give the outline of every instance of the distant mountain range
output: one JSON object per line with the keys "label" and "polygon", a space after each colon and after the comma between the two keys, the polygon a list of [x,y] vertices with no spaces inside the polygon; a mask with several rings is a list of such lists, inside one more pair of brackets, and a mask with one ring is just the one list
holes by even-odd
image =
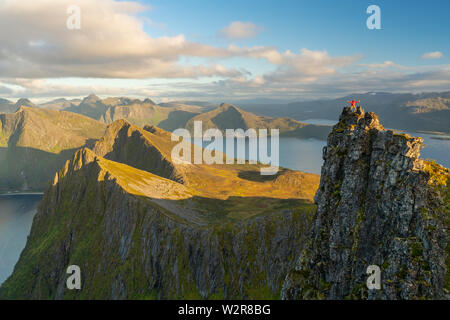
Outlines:
{"label": "distant mountain range", "polygon": [[[404,94],[377,92],[372,92],[361,94],[354,94],[335,99],[327,99],[287,103],[277,102],[273,100],[264,100],[264,103],[255,103],[259,100],[245,101],[236,103],[241,110],[273,118],[289,118],[301,121],[312,119],[325,119],[337,121],[342,107],[347,105],[347,101],[352,99],[361,100],[360,105],[366,109],[377,113],[385,125],[390,128],[413,131],[428,131],[450,133],[450,91],[438,93]],[[75,99],[69,100],[62,98],[39,104],[33,104],[29,99],[21,99],[14,103],[8,100],[0,99],[0,113],[14,113],[21,105],[25,106],[68,111],[85,115],[108,124],[119,119],[126,119],[132,123],[141,126],[148,125],[156,125],[166,130],[171,131],[186,126],[189,120],[195,117],[206,118],[200,113],[206,113],[218,108],[219,104],[202,101],[175,101],[156,104],[150,99],[142,100],[124,97],[101,99],[93,94],[83,99]],[[277,121],[278,125],[283,121]]]}
{"label": "distant mountain range", "polygon": [[233,105],[225,103],[219,107],[208,112],[202,113],[190,119],[185,127],[193,133],[195,121],[201,121],[203,131],[214,128],[221,130],[224,134],[226,129],[242,129],[246,130],[250,128],[256,129],[279,129],[280,135],[287,136],[294,136],[304,138],[313,138],[325,140],[331,129],[331,126],[319,125],[313,125],[299,122],[291,118],[274,118],[265,116],[261,116],[248,112],[244,111]]}
{"label": "distant mountain range", "polygon": [[362,101],[359,104],[367,110],[377,113],[386,127],[414,131],[437,131],[450,133],[450,91],[438,93],[406,94],[401,94],[378,92],[372,92],[361,94],[354,94],[335,99],[299,102],[295,102],[286,104],[280,103],[255,104],[242,102],[240,105],[243,110],[274,117],[290,117],[300,121],[310,119],[322,119],[337,120],[343,106],[347,105],[347,101],[353,99]]}
{"label": "distant mountain range", "polygon": [[82,99],[76,99],[68,100],[64,98],[59,98],[61,99],[56,99],[51,101],[40,104],[39,105],[38,107],[41,108],[57,110],[62,110],[77,106],[81,103]]}
{"label": "distant mountain range", "polygon": [[35,105],[29,100],[24,98],[20,99],[15,103],[12,102],[8,100],[0,98],[0,114],[9,113],[13,113],[17,111],[21,106],[31,107],[35,107]]}
{"label": "distant mountain range", "polygon": [[111,98],[101,99],[93,94],[85,98],[78,105],[74,105],[65,110],[72,112],[85,115],[94,119],[108,124],[120,119],[126,119],[132,123],[140,126],[149,125],[157,125],[162,128],[171,131],[184,126],[187,121],[202,111],[203,107],[200,106],[181,104],[159,106],[150,99],[143,100],[126,98],[122,97],[118,98]]}
{"label": "distant mountain range", "polygon": [[124,119],[138,126],[155,125],[165,130],[172,131],[179,128],[186,128],[191,129],[194,121],[203,121],[205,130],[214,127],[221,130],[242,128],[246,130],[250,128],[259,129],[279,129],[281,134],[306,138],[325,139],[330,130],[330,126],[311,125],[299,122],[291,118],[277,118],[258,115],[244,111],[233,105],[225,103],[218,105],[209,102],[193,101],[177,101],[166,103],[156,104],[150,99],[141,100],[124,97],[115,97],[102,99],[92,94],[82,99],[67,100],[63,98],[36,105],[27,99],[21,99],[14,103],[7,100],[1,100],[0,110],[5,113],[12,113],[22,106],[34,107],[41,109],[63,110],[83,115],[107,124],[111,123],[117,120]]}
{"label": "distant mountain range", "polygon": [[43,190],[54,173],[79,147],[86,146],[103,135],[106,125],[100,122],[87,117],[69,112],[21,106],[14,114],[0,114],[0,191],[25,190]]}

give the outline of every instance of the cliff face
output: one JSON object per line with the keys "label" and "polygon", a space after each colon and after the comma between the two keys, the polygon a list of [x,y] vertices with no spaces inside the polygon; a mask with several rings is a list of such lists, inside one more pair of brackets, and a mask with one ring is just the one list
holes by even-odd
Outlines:
{"label": "cliff face", "polygon": [[[292,213],[281,212],[233,223],[198,225],[186,215],[169,211],[158,205],[149,196],[157,197],[156,192],[138,188],[141,182],[159,178],[153,185],[158,190],[170,183],[170,197],[184,195],[189,196],[189,192],[181,184],[101,158],[88,149],[83,149],[56,175],[53,183],[47,190],[35,219],[27,244],[13,274],[0,289],[0,298],[43,299],[75,299],[202,298],[278,298],[286,272],[293,267],[295,253],[301,249],[304,238],[300,233],[306,234],[309,214],[299,211]],[[70,291],[65,288],[66,272],[67,267],[74,264],[80,266],[82,274],[82,291]],[[174,190],[174,184],[179,186],[180,190]]]}
{"label": "cliff face", "polygon": [[151,172],[165,178],[180,182],[184,181],[182,174],[175,167],[170,158],[171,147],[174,143],[170,139],[170,134],[162,130],[152,132],[144,130],[132,124],[125,120],[119,120],[107,127],[104,137],[97,142],[92,150],[97,154],[107,159],[127,164],[139,169]]}
{"label": "cliff face", "polygon": [[[324,161],[320,186],[315,198],[318,207],[311,231],[310,242],[300,255],[295,269],[288,274],[282,290],[282,299],[326,298],[331,299],[397,299],[444,298],[448,288],[448,254],[447,243],[450,211],[449,170],[434,163],[418,159],[423,139],[397,134],[383,128],[374,113],[365,113],[359,106],[357,109],[345,108],[338,123],[330,134],[323,155]],[[368,290],[366,284],[367,276],[366,271],[369,265],[378,265],[381,269],[381,290]]]}

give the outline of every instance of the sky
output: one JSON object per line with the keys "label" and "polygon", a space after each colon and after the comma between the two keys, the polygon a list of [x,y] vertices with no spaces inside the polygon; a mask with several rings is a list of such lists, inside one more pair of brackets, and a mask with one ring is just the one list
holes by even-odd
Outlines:
{"label": "sky", "polygon": [[[297,0],[249,0],[243,1],[189,0],[119,1],[109,0],[0,0],[0,97],[12,100],[24,97],[39,101],[62,97],[73,98],[95,93],[100,96],[129,96],[142,98],[149,97],[158,102],[177,100],[205,100],[219,103],[225,101],[265,99],[288,101],[332,98],[348,94],[374,91],[413,92],[450,91],[450,0],[421,1],[403,0],[392,1],[334,0],[301,1]],[[372,5],[379,6],[381,29],[369,29],[366,22],[373,12],[367,13],[367,8]]]}

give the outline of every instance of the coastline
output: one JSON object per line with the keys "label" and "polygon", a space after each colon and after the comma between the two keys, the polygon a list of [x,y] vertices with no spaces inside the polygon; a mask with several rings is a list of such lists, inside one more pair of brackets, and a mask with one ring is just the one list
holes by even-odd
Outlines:
{"label": "coastline", "polygon": [[0,196],[17,196],[34,195],[44,195],[44,192],[5,192],[0,192]]}

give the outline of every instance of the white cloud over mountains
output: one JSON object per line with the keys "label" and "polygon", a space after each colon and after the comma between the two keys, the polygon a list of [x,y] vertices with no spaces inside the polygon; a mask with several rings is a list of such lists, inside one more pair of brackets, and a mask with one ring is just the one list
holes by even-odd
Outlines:
{"label": "white cloud over mountains", "polygon": [[443,57],[443,56],[442,52],[438,51],[434,51],[436,52],[430,52],[426,53],[421,56],[422,59],[439,59]]}
{"label": "white cloud over mountains", "polygon": [[[136,16],[148,8],[134,2],[118,2],[111,0],[57,0],[5,0],[0,3],[0,40],[2,44],[0,59],[0,68],[2,76],[30,78],[61,77],[71,76],[84,77],[143,78],[150,77],[173,78],[185,78],[207,76],[233,76],[239,73],[235,70],[229,70],[219,65],[189,66],[181,66],[176,63],[181,55],[204,57],[214,57],[226,55],[226,50],[187,41],[184,36],[152,38],[143,31],[143,22]],[[70,30],[66,27],[67,7],[74,4],[78,5],[81,9],[82,26],[80,30]]]}
{"label": "white cloud over mountains", "polygon": [[[2,44],[0,59],[0,68],[2,77],[32,78],[67,77],[146,78],[192,78],[218,76],[229,77],[241,76],[242,70],[227,68],[217,63],[208,63],[201,65],[181,65],[178,60],[183,56],[203,58],[212,60],[241,57],[261,58],[275,64],[289,64],[296,65],[295,60],[305,59],[305,53],[296,55],[289,52],[281,53],[270,47],[259,47],[243,48],[233,45],[224,48],[188,41],[183,34],[171,37],[151,38],[143,29],[143,22],[137,16],[148,8],[134,2],[118,2],[111,0],[56,0],[6,0],[0,3],[0,40]],[[75,3],[80,7],[82,24],[81,30],[70,30],[66,28],[67,8]],[[256,29],[243,22],[244,30],[240,30],[241,26],[231,23],[230,34],[237,37],[247,36]],[[325,71],[327,66],[323,65],[317,72]],[[332,61],[323,59],[324,63]]]}
{"label": "white cloud over mountains", "polygon": [[[363,58],[361,54],[347,56],[334,56],[324,50],[281,51],[271,46],[244,47],[231,44],[223,48],[188,40],[184,34],[154,38],[143,30],[148,18],[140,16],[151,9],[136,2],[107,0],[0,0],[0,93],[5,96],[78,96],[93,92],[105,95],[148,95],[181,97],[188,92],[192,96],[207,97],[232,96],[252,97],[259,96],[284,97],[325,93],[365,90],[371,91],[387,89],[407,90],[422,87],[426,89],[436,89],[450,85],[448,66],[408,69],[389,60],[382,63],[357,64]],[[78,78],[123,79],[124,83],[138,79],[161,79],[161,85],[144,85],[141,80],[138,87],[98,85],[78,85],[69,80],[63,84],[45,80],[54,78]],[[218,32],[231,40],[242,40],[256,36],[262,29],[250,22],[234,21]],[[259,60],[272,67],[263,74],[253,75],[247,70],[245,64],[228,66],[227,59],[236,58]],[[81,10],[81,30],[70,30],[66,27],[67,7],[77,4]],[[195,57],[196,64],[182,62],[184,57]],[[168,85],[163,84],[171,79],[180,79]],[[437,57],[436,51],[426,57]]]}
{"label": "white cloud over mountains", "polygon": [[251,38],[255,37],[262,31],[262,27],[257,26],[250,22],[233,21],[227,27],[223,28],[220,32],[221,35],[231,40],[235,40]]}

